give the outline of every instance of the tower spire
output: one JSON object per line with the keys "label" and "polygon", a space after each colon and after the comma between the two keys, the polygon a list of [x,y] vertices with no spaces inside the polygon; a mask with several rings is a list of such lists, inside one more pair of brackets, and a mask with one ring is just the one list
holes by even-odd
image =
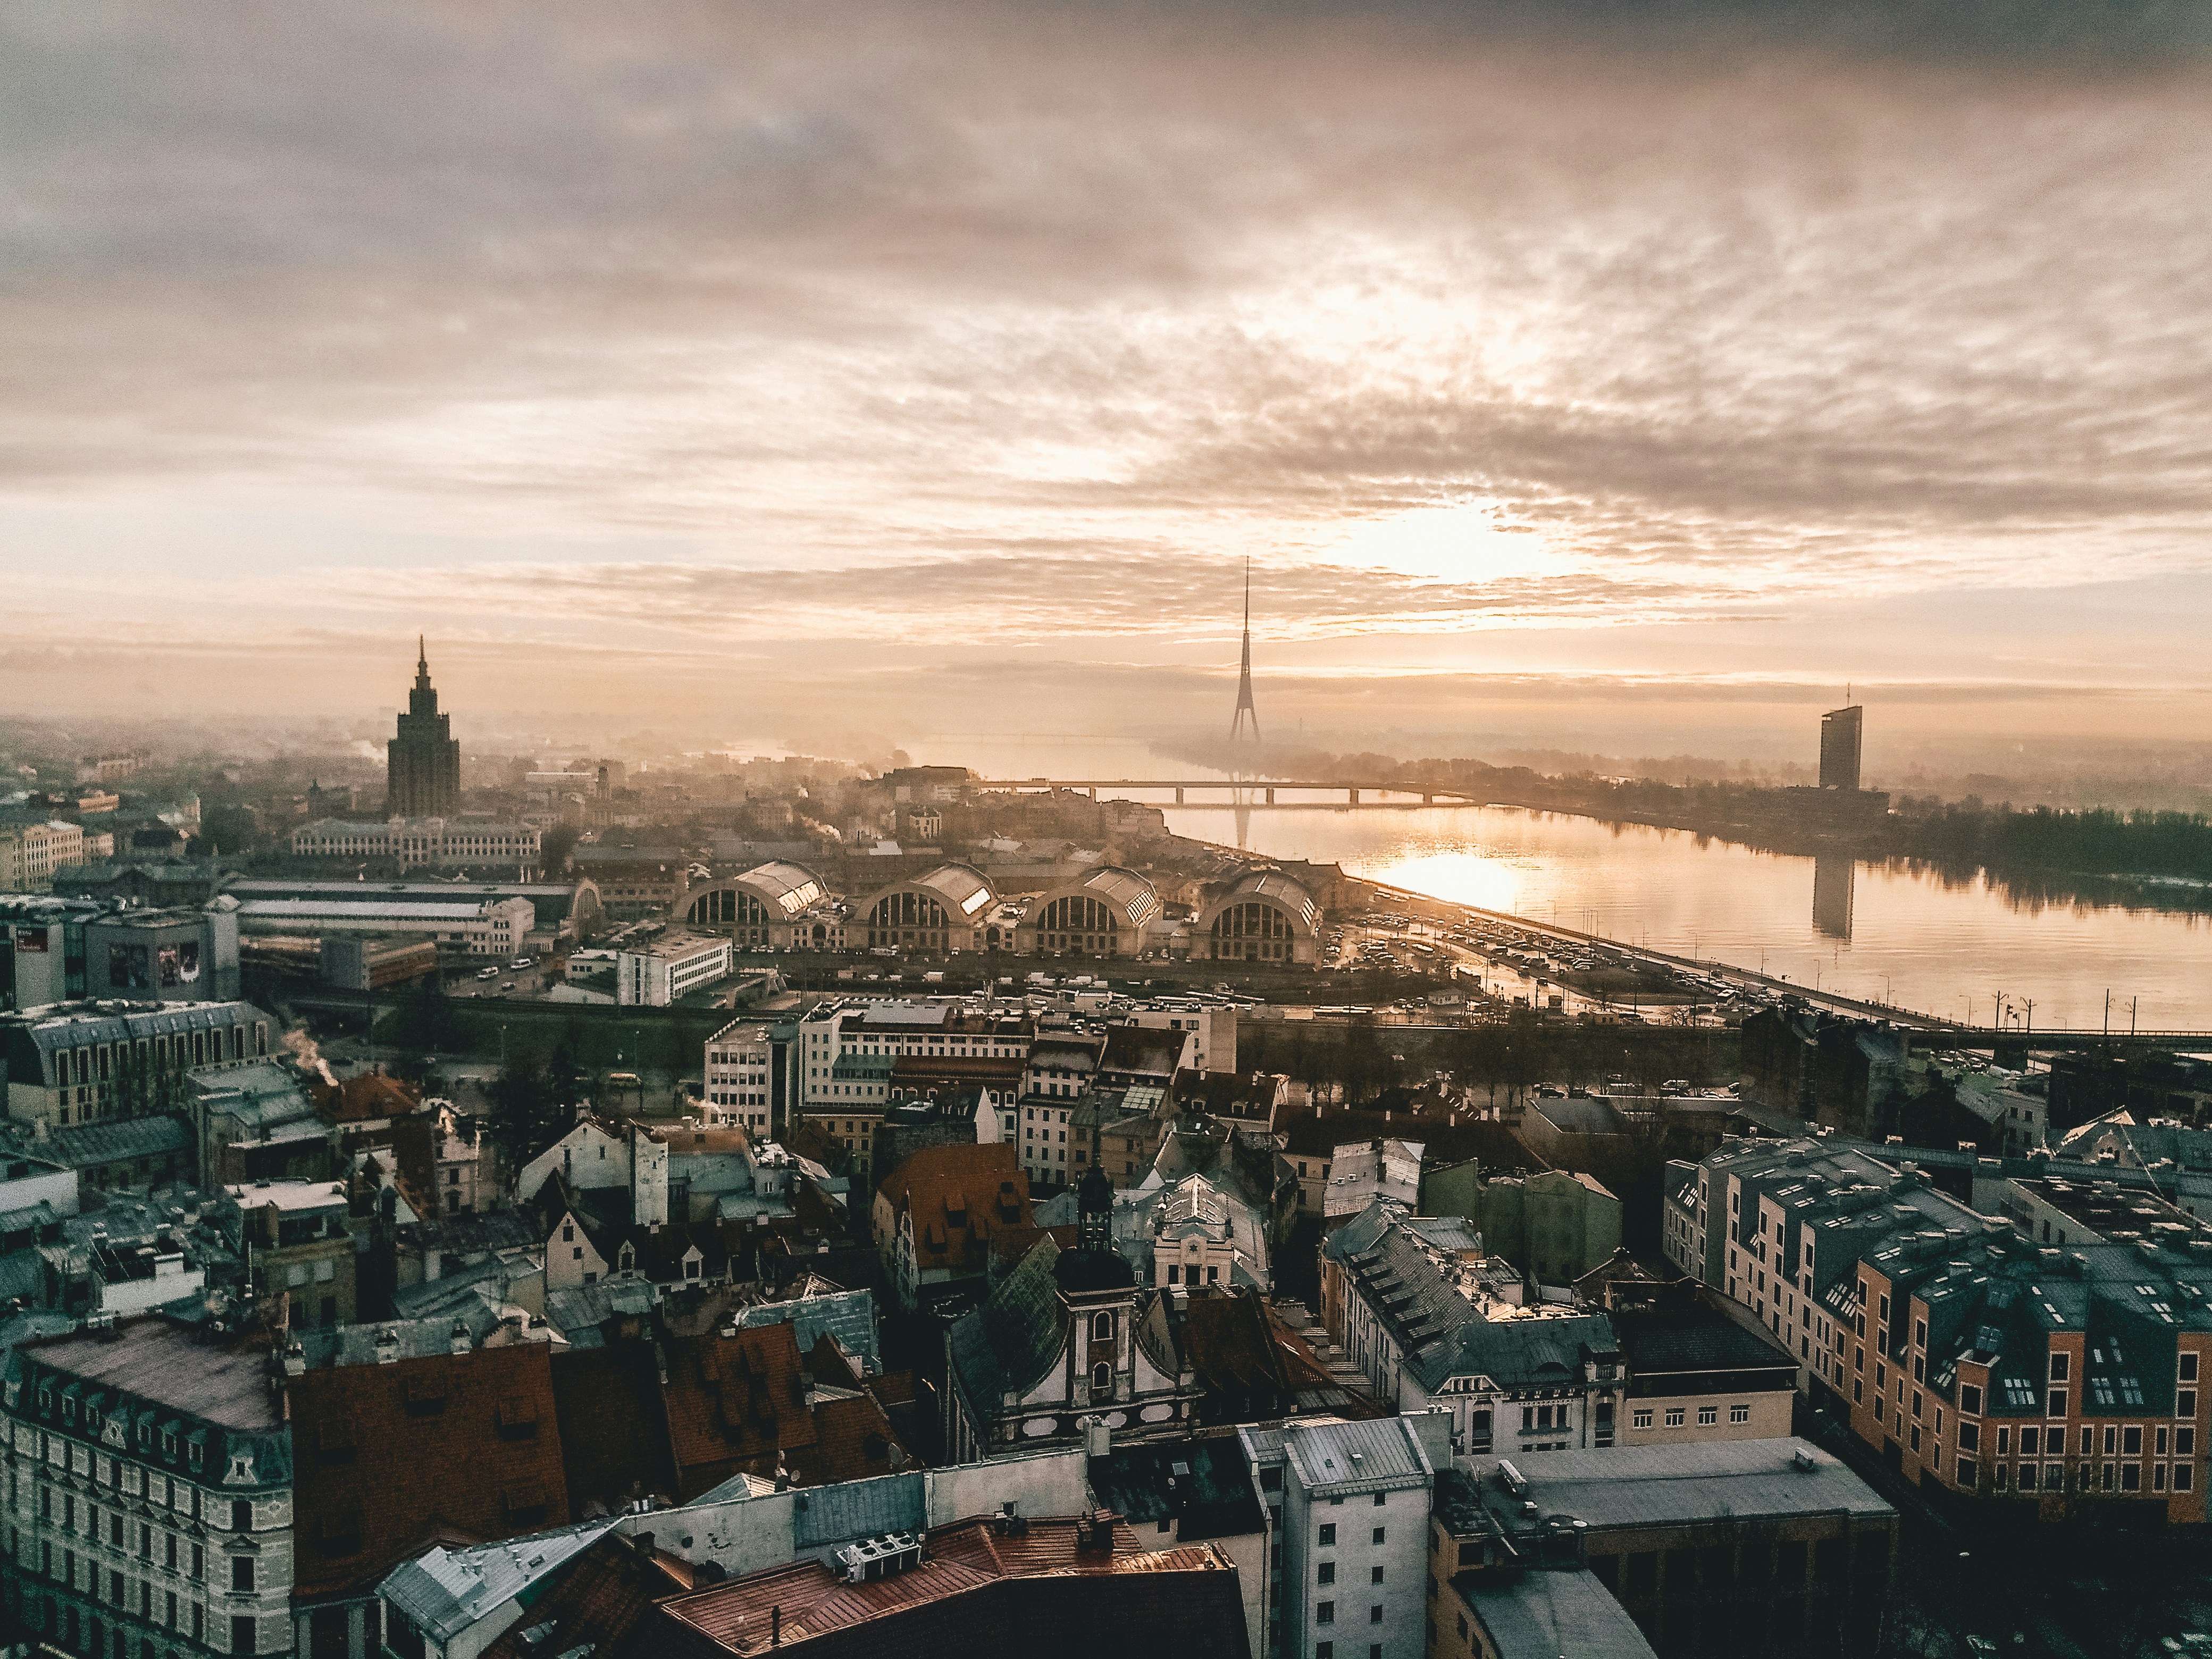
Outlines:
{"label": "tower spire", "polygon": [[1232,744],[1245,736],[1249,723],[1249,740],[1256,746],[1261,740],[1253,696],[1250,629],[1250,582],[1249,554],[1245,561],[1244,605],[1239,687],[1230,738]]}

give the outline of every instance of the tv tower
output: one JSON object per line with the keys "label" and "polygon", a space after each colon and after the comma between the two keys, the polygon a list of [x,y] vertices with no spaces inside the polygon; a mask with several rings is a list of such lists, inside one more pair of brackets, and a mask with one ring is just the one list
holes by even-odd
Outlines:
{"label": "tv tower", "polygon": [[1255,746],[1262,742],[1253,696],[1251,647],[1249,624],[1250,604],[1249,558],[1246,558],[1244,609],[1239,690],[1230,735],[1232,744],[1245,737],[1249,724],[1249,739]]}

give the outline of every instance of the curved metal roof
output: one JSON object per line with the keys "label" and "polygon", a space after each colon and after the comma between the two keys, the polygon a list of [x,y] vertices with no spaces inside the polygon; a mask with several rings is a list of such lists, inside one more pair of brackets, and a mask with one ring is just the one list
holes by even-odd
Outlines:
{"label": "curved metal roof", "polygon": [[826,892],[818,878],[804,867],[785,861],[771,861],[748,870],[734,878],[737,884],[747,888],[787,919],[794,918],[823,899]]}
{"label": "curved metal roof", "polygon": [[933,869],[909,884],[898,884],[930,890],[962,920],[972,920],[979,911],[997,899],[988,880],[972,866],[959,863],[946,863]]}
{"label": "curved metal roof", "polygon": [[1152,883],[1139,874],[1120,866],[1097,866],[1077,881],[1054,888],[1040,896],[1031,913],[1041,919],[1044,908],[1063,897],[1086,896],[1112,908],[1130,927],[1141,930],[1161,914],[1163,906]]}
{"label": "curved metal roof", "polygon": [[1257,900],[1269,901],[1285,911],[1310,932],[1318,930],[1320,910],[1312,897],[1303,886],[1279,870],[1268,869],[1249,875],[1238,881],[1227,894],[1209,907],[1202,921],[1206,922],[1231,905]]}

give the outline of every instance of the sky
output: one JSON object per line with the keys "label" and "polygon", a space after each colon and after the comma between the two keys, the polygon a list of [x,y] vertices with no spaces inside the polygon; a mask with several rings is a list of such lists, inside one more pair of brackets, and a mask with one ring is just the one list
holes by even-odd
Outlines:
{"label": "sky", "polygon": [[1802,743],[1848,684],[1869,706],[1869,763],[1965,744],[2203,743],[2212,694],[2201,644],[2212,621],[2212,37],[2193,6],[1991,0],[1973,7],[1606,3],[726,3],[124,6],[69,0],[0,12],[0,708],[37,715],[380,715],[403,701],[418,632],[460,724],[626,722],[807,745],[858,730],[939,750],[976,732],[1109,735],[1227,727],[1249,559],[1255,657],[1269,735],[1466,751],[1529,740],[1723,752]]}

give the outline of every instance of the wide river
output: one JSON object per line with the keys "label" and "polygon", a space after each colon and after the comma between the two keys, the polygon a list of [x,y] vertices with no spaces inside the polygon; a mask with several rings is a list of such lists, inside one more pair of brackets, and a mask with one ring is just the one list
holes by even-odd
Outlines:
{"label": "wide river", "polygon": [[1281,857],[1340,863],[1351,872],[1405,889],[1675,953],[1735,963],[1812,988],[1984,1024],[2001,995],[2012,1019],[2041,1029],[2099,1029],[2110,993],[2113,1029],[2212,1029],[2212,919],[2183,913],[2019,902],[1980,880],[1965,885],[1862,862],[1769,854],[1680,832],[1508,807],[1294,811],[1191,805],[1166,808],[1176,833]]}
{"label": "wide river", "polygon": [[[2212,916],[2094,905],[2021,903],[1982,881],[1961,884],[1864,863],[1764,853],[1680,832],[1505,807],[1312,811],[1172,804],[1172,795],[1153,790],[1101,790],[1161,805],[1177,834],[1280,857],[1340,863],[1353,873],[1402,888],[1680,954],[1738,964],[1820,989],[1986,1025],[2001,996],[2011,1020],[2044,1029],[2098,1030],[2109,1017],[2112,1029],[2212,1030]],[[1129,739],[1031,740],[959,734],[916,750],[914,759],[971,765],[992,778],[1192,776],[1200,769],[1163,759]]]}

